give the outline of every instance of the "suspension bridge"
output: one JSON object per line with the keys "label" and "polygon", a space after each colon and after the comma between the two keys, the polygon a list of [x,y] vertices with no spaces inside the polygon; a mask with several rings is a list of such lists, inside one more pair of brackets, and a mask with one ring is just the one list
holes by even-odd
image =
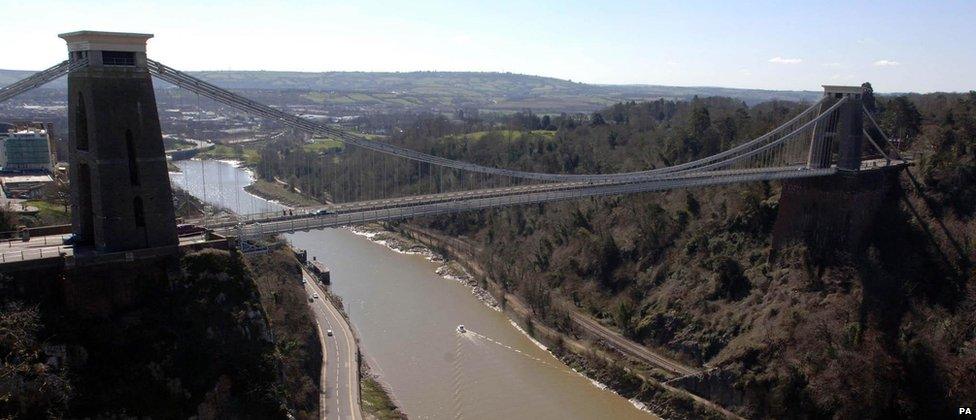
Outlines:
{"label": "suspension bridge", "polygon": [[[862,87],[824,86],[824,97],[770,132],[708,157],[669,166],[628,172],[586,174],[537,172],[482,165],[429,154],[356,133],[331,124],[310,120],[253,100],[147,58],[145,46],[151,35],[83,31],[61,35],[68,43],[70,59],[0,89],[0,103],[64,76],[68,76],[69,158],[72,198],[72,225],[77,247],[90,247],[97,252],[106,253],[177,245],[175,223],[152,81],[152,77],[222,105],[318,137],[326,137],[375,155],[384,168],[381,172],[392,184],[405,183],[395,169],[412,164],[410,173],[423,176],[425,168],[431,183],[430,191],[401,193],[395,187],[379,191],[368,198],[290,211],[205,217],[195,222],[219,234],[240,238],[363,223],[583,198],[753,182],[829,176],[839,173],[853,174],[906,165],[865,107]],[[313,174],[323,183],[331,182],[326,171]],[[451,180],[463,180],[444,185],[443,171],[451,171]],[[60,253],[76,253],[71,247],[62,247]]]}

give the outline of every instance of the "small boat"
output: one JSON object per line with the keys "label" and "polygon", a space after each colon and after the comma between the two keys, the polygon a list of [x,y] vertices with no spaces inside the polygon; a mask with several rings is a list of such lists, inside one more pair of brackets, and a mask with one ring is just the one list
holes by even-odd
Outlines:
{"label": "small boat", "polygon": [[462,334],[466,332],[466,330],[463,324],[459,325],[458,324],[456,331],[457,329],[457,332]]}

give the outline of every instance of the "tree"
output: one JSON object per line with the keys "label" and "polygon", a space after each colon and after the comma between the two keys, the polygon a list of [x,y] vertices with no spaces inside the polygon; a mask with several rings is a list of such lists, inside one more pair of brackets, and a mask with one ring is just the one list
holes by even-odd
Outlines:
{"label": "tree", "polygon": [[591,121],[591,125],[594,126],[601,126],[606,124],[606,123],[603,117],[600,113],[594,113],[592,116]]}
{"label": "tree", "polygon": [[59,179],[55,179],[55,181],[47,184],[43,187],[42,192],[45,200],[62,205],[66,213],[70,204],[70,190],[67,182],[63,182]]}
{"label": "tree", "polygon": [[59,417],[66,408],[71,392],[71,386],[63,369],[47,363],[48,356],[45,352],[45,343],[40,336],[43,327],[37,307],[26,307],[17,302],[2,302],[0,309],[0,416],[7,418],[28,418]]}
{"label": "tree", "polygon": [[742,267],[738,262],[728,257],[723,256],[717,261],[714,275],[715,287],[713,291],[713,297],[729,300],[738,300],[748,295],[751,285],[748,279],[744,276]]}
{"label": "tree", "polygon": [[634,318],[637,312],[635,305],[629,300],[625,299],[621,299],[617,304],[612,313],[614,322],[625,336],[633,339],[635,335]]}
{"label": "tree", "polygon": [[554,130],[555,128],[552,123],[551,118],[549,115],[544,115],[541,120],[541,129],[544,130]]}
{"label": "tree", "polygon": [[0,208],[0,231],[6,232],[12,231],[16,229],[18,225],[16,214],[8,211],[4,208]]}
{"label": "tree", "polygon": [[707,108],[703,107],[698,107],[693,110],[691,119],[691,123],[694,135],[700,138],[707,131],[711,124],[709,112]]}
{"label": "tree", "polygon": [[861,86],[863,90],[863,103],[866,109],[874,115],[877,111],[877,104],[874,95],[872,85],[868,82],[864,82]]}
{"label": "tree", "polygon": [[886,108],[882,114],[880,123],[887,133],[905,141],[909,141],[919,133],[921,124],[921,115],[913,103],[909,101],[906,96],[898,96],[888,103]]}

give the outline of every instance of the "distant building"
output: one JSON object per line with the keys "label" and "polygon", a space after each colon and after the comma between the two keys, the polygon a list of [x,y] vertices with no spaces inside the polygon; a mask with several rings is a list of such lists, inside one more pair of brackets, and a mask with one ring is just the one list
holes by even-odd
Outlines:
{"label": "distant building", "polygon": [[54,182],[52,176],[47,174],[36,174],[32,175],[12,175],[0,176],[0,183],[6,196],[10,198],[24,198],[28,199],[35,198],[40,198],[43,194],[42,190],[44,186]]}
{"label": "distant building", "polygon": [[46,130],[23,130],[25,131],[10,132],[0,135],[0,168],[4,171],[50,171],[52,167],[50,141]]}

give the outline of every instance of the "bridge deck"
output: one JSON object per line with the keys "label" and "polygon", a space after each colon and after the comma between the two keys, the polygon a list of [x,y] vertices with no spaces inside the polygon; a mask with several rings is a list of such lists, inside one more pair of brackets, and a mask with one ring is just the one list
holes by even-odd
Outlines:
{"label": "bridge deck", "polygon": [[[691,173],[658,180],[630,183],[590,182],[555,183],[497,189],[479,190],[348,203],[340,205],[299,209],[298,213],[284,215],[280,212],[267,213],[210,221],[207,226],[222,234],[230,236],[249,236],[317,229],[372,222],[392,220],[515,205],[567,200],[579,198],[730,184],[742,182],[777,180],[831,175],[837,172],[836,168],[812,169],[799,166],[756,170],[716,171],[705,173]],[[864,161],[864,171],[882,170],[905,166],[905,161],[888,162],[884,159]],[[328,214],[315,214],[319,209],[328,209]]]}

